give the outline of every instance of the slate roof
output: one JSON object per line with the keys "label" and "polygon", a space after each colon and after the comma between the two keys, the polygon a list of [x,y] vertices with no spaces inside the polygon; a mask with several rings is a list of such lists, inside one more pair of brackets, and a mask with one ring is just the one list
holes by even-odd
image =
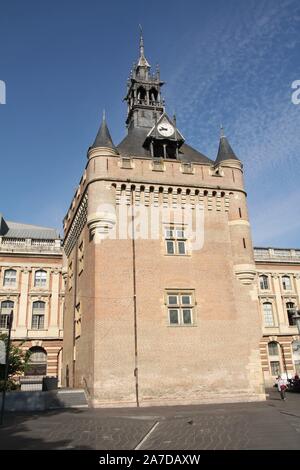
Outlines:
{"label": "slate roof", "polygon": [[220,140],[217,157],[215,163],[217,164],[222,161],[232,159],[239,160],[232,149],[226,137],[227,136],[221,135]]}
{"label": "slate roof", "polygon": [[[150,151],[144,148],[143,144],[149,132],[149,128],[133,128],[128,130],[128,134],[120,143],[117,147],[118,152],[122,155],[127,156],[143,157],[147,157],[151,158]],[[211,164],[213,163],[213,161],[192,147],[185,143],[179,148],[179,160],[186,162],[204,163]]]}
{"label": "slate roof", "polygon": [[59,239],[59,235],[55,229],[46,227],[27,224],[20,223],[9,221],[4,220],[3,216],[0,213],[0,235],[5,238],[28,238],[33,239],[52,240]]}
{"label": "slate roof", "polygon": [[104,147],[114,149],[115,151],[115,147],[112,140],[106,121],[105,116],[103,116],[103,119],[101,125],[94,142],[93,144],[90,148]]}

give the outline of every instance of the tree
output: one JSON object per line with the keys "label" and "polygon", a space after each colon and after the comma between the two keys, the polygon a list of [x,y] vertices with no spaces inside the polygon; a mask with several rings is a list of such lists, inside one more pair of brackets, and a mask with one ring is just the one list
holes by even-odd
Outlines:
{"label": "tree", "polygon": [[[23,343],[21,343],[17,346],[10,344],[9,358],[8,377],[7,386],[7,390],[13,390],[18,388],[17,377],[24,374],[29,364],[29,361],[31,353],[28,349],[25,353],[21,348]],[[0,390],[3,390],[4,384],[4,374],[5,366],[1,364],[0,369]],[[8,334],[0,334],[0,341],[3,340],[7,347],[8,338]]]}

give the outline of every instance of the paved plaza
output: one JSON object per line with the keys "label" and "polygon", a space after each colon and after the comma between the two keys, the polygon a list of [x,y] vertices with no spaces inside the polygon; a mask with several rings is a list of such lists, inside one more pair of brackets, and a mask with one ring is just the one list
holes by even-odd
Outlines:
{"label": "paved plaza", "polygon": [[300,394],[287,394],[287,401],[281,401],[275,389],[270,391],[267,402],[252,403],[143,408],[101,409],[73,409],[21,414],[6,413],[4,425],[0,428],[0,449],[70,449],[125,450],[135,449],[146,450],[199,450],[274,449],[300,449]]}

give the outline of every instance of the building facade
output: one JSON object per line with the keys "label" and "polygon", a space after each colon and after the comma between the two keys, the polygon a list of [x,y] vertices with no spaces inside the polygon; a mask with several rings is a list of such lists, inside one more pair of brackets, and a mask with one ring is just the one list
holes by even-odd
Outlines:
{"label": "building facade", "polygon": [[300,249],[254,248],[254,254],[257,267],[259,298],[262,326],[262,339],[260,344],[262,367],[266,385],[273,385],[277,376],[281,374],[291,377],[296,374],[300,375],[300,339],[298,329],[294,324],[293,315],[300,305]]}
{"label": "building facade", "polygon": [[43,227],[6,221],[0,213],[0,333],[7,333],[9,313],[13,312],[12,339],[16,345],[22,344],[24,350],[31,349],[31,362],[26,375],[44,375],[60,377],[63,339],[63,318],[64,284],[62,278],[62,252],[61,241],[55,230]]}
{"label": "building facade", "polygon": [[68,386],[85,388],[93,406],[142,406],[164,404],[263,400],[265,396],[259,351],[261,324],[255,266],[241,161],[235,155],[226,137],[222,133],[217,157],[213,161],[187,144],[174,119],[167,115],[161,93],[162,82],[158,70],[153,75],[144,53],[144,45],[141,37],[139,59],[132,72],[127,85],[127,137],[118,145],[114,146],[104,118],[94,143],[88,150],[86,166],[77,190],[64,221],[64,274],[66,281],[64,332],[63,383]]}

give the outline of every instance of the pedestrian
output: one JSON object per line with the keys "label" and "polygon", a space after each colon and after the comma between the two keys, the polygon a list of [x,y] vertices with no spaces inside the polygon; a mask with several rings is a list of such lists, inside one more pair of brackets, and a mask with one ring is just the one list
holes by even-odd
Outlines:
{"label": "pedestrian", "polygon": [[284,379],[280,376],[278,376],[277,381],[277,387],[280,394],[282,400],[286,400],[285,393],[287,387],[286,386]]}

